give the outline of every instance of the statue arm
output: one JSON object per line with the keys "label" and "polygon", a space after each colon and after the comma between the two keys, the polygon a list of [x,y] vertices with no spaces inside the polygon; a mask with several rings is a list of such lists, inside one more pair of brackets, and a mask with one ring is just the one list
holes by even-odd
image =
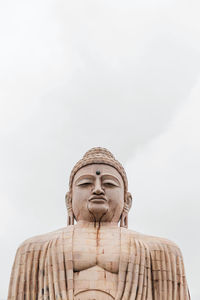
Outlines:
{"label": "statue arm", "polygon": [[160,299],[166,295],[171,299],[185,300],[189,300],[190,298],[189,292],[186,279],[182,253],[177,245],[169,241],[166,242],[158,243],[151,252],[152,273],[153,291],[155,299]]}
{"label": "statue arm", "polygon": [[36,258],[36,254],[35,249],[31,249],[31,244],[22,244],[18,249],[15,258],[11,273],[11,275],[8,292],[8,300],[19,300],[28,298],[35,299],[37,295],[37,277],[39,262]]}
{"label": "statue arm", "polygon": [[27,240],[18,248],[12,269],[9,287],[8,300],[46,299],[51,296],[54,295],[59,298],[62,294],[63,299],[68,299],[67,295],[68,291],[67,287],[70,285],[71,265],[71,252],[70,242],[72,239],[73,227],[68,228],[70,229],[63,228],[47,234],[34,237]]}

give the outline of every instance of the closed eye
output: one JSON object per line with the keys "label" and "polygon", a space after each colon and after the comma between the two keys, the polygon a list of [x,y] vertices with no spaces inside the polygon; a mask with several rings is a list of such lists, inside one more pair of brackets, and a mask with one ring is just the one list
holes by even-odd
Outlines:
{"label": "closed eye", "polygon": [[118,187],[118,186],[115,182],[111,181],[104,181],[103,184],[104,186],[111,187]]}
{"label": "closed eye", "polygon": [[77,184],[78,186],[85,187],[93,183],[91,182],[81,182]]}

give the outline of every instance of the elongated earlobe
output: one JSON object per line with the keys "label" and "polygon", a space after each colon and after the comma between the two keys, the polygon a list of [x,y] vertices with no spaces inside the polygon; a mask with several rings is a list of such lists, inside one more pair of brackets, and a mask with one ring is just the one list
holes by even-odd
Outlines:
{"label": "elongated earlobe", "polygon": [[126,197],[127,198],[125,198],[123,211],[121,217],[120,223],[120,227],[128,228],[128,214],[130,209],[132,205],[132,196],[128,191]]}
{"label": "elongated earlobe", "polygon": [[120,227],[128,228],[128,215],[126,215],[123,211],[120,222]]}
{"label": "elongated earlobe", "polygon": [[68,213],[67,220],[67,225],[74,225],[74,216],[72,208],[72,200],[70,192],[68,192],[65,197],[65,201],[67,209],[67,215]]}

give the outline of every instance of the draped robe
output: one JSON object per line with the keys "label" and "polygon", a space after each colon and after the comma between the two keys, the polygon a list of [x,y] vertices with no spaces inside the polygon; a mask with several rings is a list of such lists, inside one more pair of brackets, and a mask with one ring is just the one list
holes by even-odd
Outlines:
{"label": "draped robe", "polygon": [[[118,288],[116,293],[115,300],[189,300],[190,298],[187,286],[182,255],[179,248],[172,242],[166,239],[148,236],[124,228],[120,228],[120,255],[118,279]],[[32,238],[26,241],[18,248],[12,270],[8,296],[8,300],[74,300],[73,278],[74,274],[73,269],[73,238],[74,226],[72,225],[54,232]]]}

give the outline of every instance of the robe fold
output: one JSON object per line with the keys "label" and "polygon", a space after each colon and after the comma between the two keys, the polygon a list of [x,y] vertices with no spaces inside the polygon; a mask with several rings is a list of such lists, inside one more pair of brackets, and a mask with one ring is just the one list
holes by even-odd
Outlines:
{"label": "robe fold", "polygon": [[[116,293],[115,300],[189,300],[190,298],[187,286],[182,255],[179,248],[172,242],[166,239],[148,236],[123,228],[121,228],[121,243],[118,279],[118,288]],[[43,235],[29,239],[22,244],[17,251],[11,275],[8,296],[8,300],[74,300],[73,287],[73,234],[74,226],[72,225],[48,234]]]}

